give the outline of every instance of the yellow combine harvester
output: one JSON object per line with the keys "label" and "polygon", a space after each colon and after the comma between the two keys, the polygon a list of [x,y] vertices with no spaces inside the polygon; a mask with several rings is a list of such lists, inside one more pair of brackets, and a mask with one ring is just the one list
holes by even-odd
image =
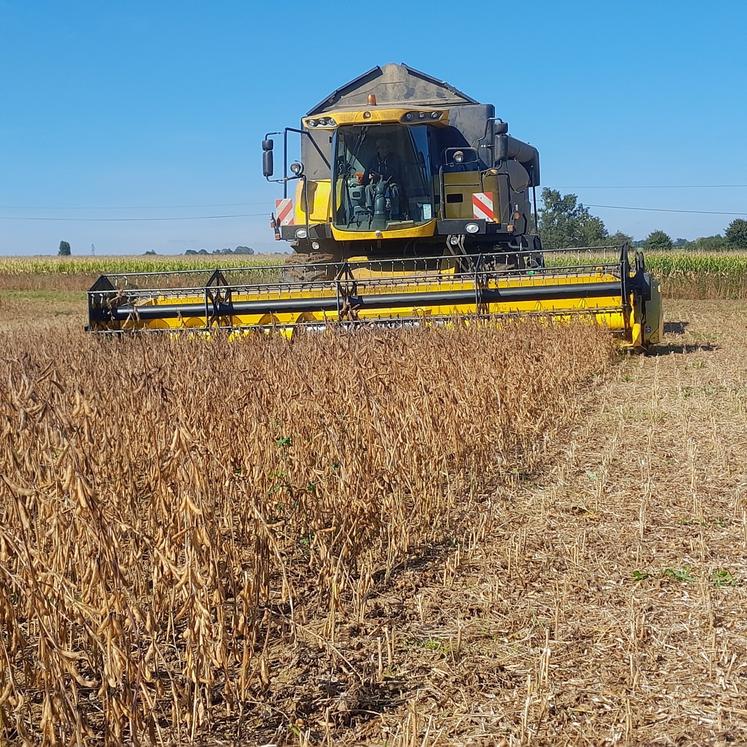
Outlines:
{"label": "yellow combine harvester", "polygon": [[[295,254],[282,266],[177,273],[151,273],[101,276],[89,292],[89,330],[108,332],[145,331],[278,330],[288,335],[297,330],[341,326],[439,324],[457,317],[484,318],[512,315],[539,315],[567,319],[582,316],[611,328],[630,348],[644,349],[660,340],[662,320],[659,286],[646,271],[642,254],[630,258],[627,247],[544,251],[537,230],[535,190],[541,176],[536,148],[508,135],[508,125],[496,116],[492,105],[482,105],[451,86],[401,64],[375,68],[331,94],[302,119],[302,126],[266,135],[262,143],[264,176],[284,186],[271,219],[276,238],[288,240]],[[274,135],[283,135],[283,177],[274,178]],[[300,137],[301,160],[289,164],[289,133]],[[292,181],[297,183],[294,198],[287,196]]]}

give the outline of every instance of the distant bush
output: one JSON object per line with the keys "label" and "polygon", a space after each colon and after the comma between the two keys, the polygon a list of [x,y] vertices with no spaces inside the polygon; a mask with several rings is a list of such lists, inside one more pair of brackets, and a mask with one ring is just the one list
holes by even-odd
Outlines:
{"label": "distant bush", "polygon": [[672,241],[668,234],[660,230],[654,230],[647,238],[645,244],[645,248],[652,250],[668,250],[672,248]]}
{"label": "distant bush", "polygon": [[725,239],[730,248],[747,248],[747,220],[741,219],[734,219],[727,228],[725,234]]}
{"label": "distant bush", "polygon": [[700,251],[722,251],[729,248],[727,240],[719,234],[716,235],[700,237],[688,243],[685,248],[689,250]]}

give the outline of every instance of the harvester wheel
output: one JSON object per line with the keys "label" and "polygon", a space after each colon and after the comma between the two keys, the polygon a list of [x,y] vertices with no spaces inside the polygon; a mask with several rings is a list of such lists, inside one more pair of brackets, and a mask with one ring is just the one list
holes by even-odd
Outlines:
{"label": "harvester wheel", "polygon": [[335,279],[335,268],[331,266],[318,266],[327,263],[332,263],[339,260],[332,252],[294,253],[288,257],[283,273],[283,282],[315,282]]}

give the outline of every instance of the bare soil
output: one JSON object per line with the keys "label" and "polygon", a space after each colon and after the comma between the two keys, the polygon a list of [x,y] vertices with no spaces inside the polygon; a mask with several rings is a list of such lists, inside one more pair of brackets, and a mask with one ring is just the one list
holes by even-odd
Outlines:
{"label": "bare soil", "polygon": [[25,290],[11,289],[9,290],[0,290],[0,333],[27,328],[30,325],[39,329],[53,325],[73,323],[82,327],[86,322],[86,291],[52,290]]}

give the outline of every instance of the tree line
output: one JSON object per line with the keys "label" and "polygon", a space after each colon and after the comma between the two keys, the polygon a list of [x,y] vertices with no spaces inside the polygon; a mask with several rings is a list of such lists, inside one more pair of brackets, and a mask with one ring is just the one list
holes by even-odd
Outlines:
{"label": "tree line", "polygon": [[[239,244],[235,249],[227,248],[218,249],[210,251],[206,249],[195,250],[189,249],[184,252],[185,255],[253,255],[255,252],[253,248]],[[58,252],[58,256],[71,256],[72,252],[70,243],[66,241],[60,241]],[[143,255],[150,256],[158,255],[156,250],[147,250]]]}
{"label": "tree line", "polygon": [[672,239],[664,230],[654,230],[644,239],[638,240],[620,231],[610,234],[601,218],[591,215],[590,210],[580,202],[575,194],[562,195],[558,190],[544,188],[542,192],[542,206],[538,211],[538,228],[544,247],[550,249],[572,247],[628,244],[634,247],[641,247],[654,250],[665,250],[674,248],[688,250],[713,251],[739,249],[747,249],[747,220],[735,219],[728,225],[723,234],[701,237],[691,241],[684,239]]}

